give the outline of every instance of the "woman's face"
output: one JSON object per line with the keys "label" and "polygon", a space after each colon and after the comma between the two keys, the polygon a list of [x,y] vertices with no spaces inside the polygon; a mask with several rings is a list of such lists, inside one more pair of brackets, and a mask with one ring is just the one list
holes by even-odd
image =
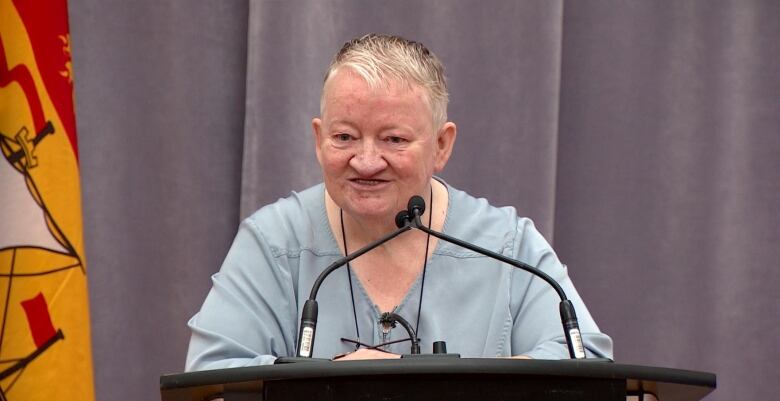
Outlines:
{"label": "woman's face", "polygon": [[455,135],[455,126],[450,122],[434,131],[432,114],[424,89],[394,81],[373,90],[360,76],[345,68],[333,75],[324,86],[322,118],[313,120],[317,157],[322,169],[325,185],[331,197],[344,211],[357,218],[393,220],[396,213],[405,208],[410,196],[427,194],[432,175],[442,169],[447,162]]}

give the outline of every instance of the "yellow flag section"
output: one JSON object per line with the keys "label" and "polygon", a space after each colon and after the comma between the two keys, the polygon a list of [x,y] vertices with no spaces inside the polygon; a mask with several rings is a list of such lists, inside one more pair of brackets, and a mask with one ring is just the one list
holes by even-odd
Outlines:
{"label": "yellow flag section", "polygon": [[0,0],[0,155],[0,304],[0,401],[63,400],[94,400],[86,270],[83,247],[78,165],[73,104],[73,91],[66,0]]}

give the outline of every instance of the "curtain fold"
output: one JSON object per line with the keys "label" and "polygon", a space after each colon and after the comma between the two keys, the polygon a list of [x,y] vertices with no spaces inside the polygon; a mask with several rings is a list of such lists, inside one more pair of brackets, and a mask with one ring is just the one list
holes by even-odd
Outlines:
{"label": "curtain fold", "polygon": [[713,371],[718,374],[719,388],[709,399],[773,399],[771,388],[750,385],[761,381],[777,353],[767,347],[780,332],[777,309],[771,305],[780,275],[772,266],[777,259],[778,223],[780,151],[777,66],[780,56],[773,40],[780,35],[779,7],[773,2],[628,2],[621,8],[608,1],[566,2],[564,25],[560,137],[555,231],[557,252],[571,263],[571,273],[602,328],[616,339],[616,361]]}
{"label": "curtain fold", "polygon": [[91,312],[96,400],[159,400],[158,378],[161,373],[183,371],[189,333],[185,322],[197,311],[210,286],[209,276],[218,268],[235,233],[238,220],[243,128],[247,25],[247,2],[110,1],[70,0],[70,15],[78,132],[83,133],[79,142],[84,220]]}

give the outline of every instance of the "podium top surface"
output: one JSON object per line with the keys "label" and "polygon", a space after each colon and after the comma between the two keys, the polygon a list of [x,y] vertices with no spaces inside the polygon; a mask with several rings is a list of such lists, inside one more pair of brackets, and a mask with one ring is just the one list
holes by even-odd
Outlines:
{"label": "podium top surface", "polygon": [[407,376],[412,375],[422,378],[428,375],[468,375],[473,378],[482,375],[536,376],[564,380],[568,378],[619,380],[625,380],[628,392],[643,391],[654,394],[662,401],[688,400],[699,400],[716,388],[716,376],[711,373],[676,369],[619,364],[608,362],[581,360],[526,360],[481,358],[477,359],[443,358],[408,359],[326,362],[310,362],[213,370],[166,375],[161,376],[160,381],[163,400],[178,398],[166,397],[166,393],[185,394],[191,390],[201,394],[227,391],[232,388],[261,390],[264,382],[291,379],[365,377],[380,375],[395,376]]}

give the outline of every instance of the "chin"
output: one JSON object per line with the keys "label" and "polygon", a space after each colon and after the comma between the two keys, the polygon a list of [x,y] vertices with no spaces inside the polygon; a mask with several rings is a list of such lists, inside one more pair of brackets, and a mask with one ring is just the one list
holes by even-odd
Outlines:
{"label": "chin", "polygon": [[344,207],[345,211],[349,211],[352,216],[373,219],[384,218],[390,216],[389,218],[394,219],[396,213],[402,209],[397,210],[395,205],[385,201],[368,200],[359,200],[357,201],[348,201],[348,207]]}

